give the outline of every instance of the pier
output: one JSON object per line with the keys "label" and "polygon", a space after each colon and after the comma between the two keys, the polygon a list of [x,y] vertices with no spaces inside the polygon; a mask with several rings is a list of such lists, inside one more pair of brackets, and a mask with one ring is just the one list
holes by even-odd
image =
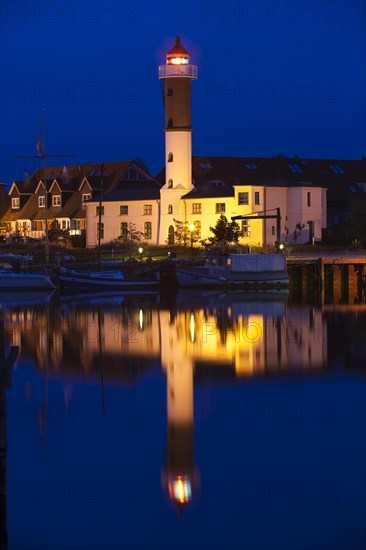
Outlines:
{"label": "pier", "polygon": [[305,299],[314,296],[324,304],[324,295],[329,296],[334,303],[345,303],[349,301],[362,302],[365,298],[366,284],[366,251],[362,251],[311,252],[289,255],[287,259],[287,267],[290,278],[290,285],[293,291],[300,297]]}

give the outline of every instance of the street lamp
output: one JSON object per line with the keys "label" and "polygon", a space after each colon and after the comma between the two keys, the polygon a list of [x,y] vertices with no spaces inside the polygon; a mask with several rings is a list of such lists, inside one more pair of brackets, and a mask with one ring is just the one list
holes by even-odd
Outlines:
{"label": "street lamp", "polygon": [[193,224],[192,223],[189,227],[191,238],[191,248],[193,248],[193,237],[195,228]]}
{"label": "street lamp", "polygon": [[144,248],[140,247],[139,246],[138,251],[140,255],[140,259],[141,261],[143,250],[143,249]]}

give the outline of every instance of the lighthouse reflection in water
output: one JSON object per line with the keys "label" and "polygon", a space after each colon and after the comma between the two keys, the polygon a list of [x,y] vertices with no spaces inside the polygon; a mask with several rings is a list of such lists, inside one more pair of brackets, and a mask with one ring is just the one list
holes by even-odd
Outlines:
{"label": "lighthouse reflection in water", "polygon": [[[150,517],[160,523],[154,513],[185,521],[193,513],[205,523],[205,513],[220,513],[210,505],[219,505],[222,523],[233,521],[251,464],[252,475],[265,477],[259,493],[264,497],[268,478],[277,488],[279,476],[298,475],[304,492],[341,462],[357,455],[351,475],[356,475],[361,455],[334,453],[330,462],[326,459],[311,463],[310,453],[329,439],[331,445],[351,449],[358,441],[342,442],[342,437],[354,437],[351,429],[339,439],[334,395],[350,401],[342,410],[351,412],[358,405],[353,373],[349,378],[350,367],[358,376],[356,352],[362,356],[361,336],[357,332],[365,317],[364,306],[344,306],[338,311],[331,307],[291,303],[286,293],[256,294],[186,291],[167,301],[159,295],[72,297],[53,298],[38,305],[2,304],[5,350],[16,345],[20,351],[12,375],[12,387],[7,389],[8,487],[7,519],[9,547],[21,547],[30,532],[37,547],[42,548],[54,541],[55,517],[59,512],[71,530],[77,509],[80,539],[73,546],[95,547],[104,540],[105,547],[114,547],[121,518],[131,547],[149,545],[134,523]],[[42,513],[46,532],[33,532],[28,521]],[[210,520],[213,548],[224,544],[224,526],[216,532]],[[101,500],[93,501],[94,509],[84,500],[92,480]],[[281,409],[282,425],[275,425],[275,416],[263,418],[269,406]],[[264,503],[261,516],[283,514],[281,507]],[[84,515],[98,527],[92,537],[82,526]],[[47,500],[49,485],[60,483],[56,501]],[[343,373],[342,385],[350,388],[340,395],[334,373]],[[346,420],[353,428],[363,417],[357,413]],[[155,547],[170,548],[169,542],[160,538]],[[310,481],[309,464],[320,468]],[[320,517],[319,510],[304,503],[304,508]],[[348,336],[341,339],[329,338],[329,331]],[[304,527],[303,535],[309,539],[317,534]],[[293,514],[293,504],[285,502],[287,514]],[[318,418],[329,421],[326,433]],[[76,487],[72,501],[69,493],[69,486]],[[256,521],[254,508],[246,511]],[[230,476],[238,481],[232,490]],[[295,452],[297,462],[288,460]],[[32,497],[36,487],[42,492]],[[274,436],[283,442],[277,446]]]}

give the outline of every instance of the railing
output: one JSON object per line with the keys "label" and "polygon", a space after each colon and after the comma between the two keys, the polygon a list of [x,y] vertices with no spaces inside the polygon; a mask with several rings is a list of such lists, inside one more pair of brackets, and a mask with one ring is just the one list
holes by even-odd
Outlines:
{"label": "railing", "polygon": [[193,79],[198,79],[198,70],[197,65],[186,64],[188,65],[159,65],[159,79],[174,77],[187,77]]}

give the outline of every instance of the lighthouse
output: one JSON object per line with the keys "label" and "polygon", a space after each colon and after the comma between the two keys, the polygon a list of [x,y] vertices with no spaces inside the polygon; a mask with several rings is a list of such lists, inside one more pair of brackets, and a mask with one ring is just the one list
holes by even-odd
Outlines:
{"label": "lighthouse", "polygon": [[177,35],[175,45],[166,53],[166,63],[159,66],[159,78],[162,84],[162,92],[165,111],[165,183],[160,192],[160,227],[159,244],[174,244],[174,218],[185,222],[185,212],[181,211],[181,197],[192,189],[192,169],[191,104],[191,81],[197,79],[197,66],[190,63],[190,54],[182,45]]}

